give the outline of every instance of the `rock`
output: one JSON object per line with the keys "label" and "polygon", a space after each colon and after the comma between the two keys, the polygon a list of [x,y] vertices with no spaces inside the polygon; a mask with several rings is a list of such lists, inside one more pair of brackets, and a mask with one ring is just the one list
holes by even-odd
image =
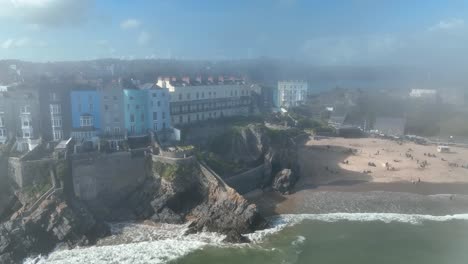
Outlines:
{"label": "rock", "polygon": [[0,254],[0,263],[5,264],[13,264],[16,262],[13,259],[13,258],[11,253],[7,253],[5,254]]}
{"label": "rock", "polygon": [[291,169],[284,169],[282,170],[276,174],[272,185],[275,190],[283,194],[289,194],[294,186],[297,180],[294,174]]}
{"label": "rock", "polygon": [[226,238],[222,241],[224,242],[233,243],[249,243],[250,241],[247,237],[243,236],[239,233],[234,231],[231,231],[226,234]]}

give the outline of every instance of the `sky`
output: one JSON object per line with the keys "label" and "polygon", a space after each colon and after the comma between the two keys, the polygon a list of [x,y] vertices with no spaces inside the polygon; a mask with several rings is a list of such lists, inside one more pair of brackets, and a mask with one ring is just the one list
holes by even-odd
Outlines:
{"label": "sky", "polygon": [[468,1],[456,0],[326,0],[146,0],[0,0],[0,59],[17,59],[35,61],[85,60],[101,58],[139,59],[148,58],[204,59],[217,60],[268,57],[297,60],[319,65],[453,65],[468,66]]}

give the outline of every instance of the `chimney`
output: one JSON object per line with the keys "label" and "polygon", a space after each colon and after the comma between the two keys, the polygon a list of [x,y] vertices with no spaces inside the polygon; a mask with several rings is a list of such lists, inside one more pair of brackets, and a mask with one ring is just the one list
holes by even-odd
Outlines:
{"label": "chimney", "polygon": [[170,82],[171,80],[171,78],[169,77],[164,77],[164,81],[166,82]]}
{"label": "chimney", "polygon": [[202,83],[202,78],[199,74],[196,78],[196,80],[198,83]]}
{"label": "chimney", "polygon": [[208,82],[214,83],[212,82],[214,82],[214,78],[211,76],[208,77]]}
{"label": "chimney", "polygon": [[184,76],[183,78],[182,76],[182,81],[187,84],[190,84],[190,77],[186,76]]}
{"label": "chimney", "polygon": [[177,80],[177,78],[173,76],[172,78],[171,76],[171,81],[174,82],[178,81]]}
{"label": "chimney", "polygon": [[218,78],[218,82],[223,83],[224,83],[224,77],[223,76],[219,76]]}
{"label": "chimney", "polygon": [[234,81],[236,78],[234,76],[230,76],[229,79],[230,81]]}

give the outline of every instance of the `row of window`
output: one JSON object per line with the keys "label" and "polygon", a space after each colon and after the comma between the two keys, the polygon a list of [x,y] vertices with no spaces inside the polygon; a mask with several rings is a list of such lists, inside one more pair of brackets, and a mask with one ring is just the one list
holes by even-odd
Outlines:
{"label": "row of window", "polygon": [[[196,92],[195,95],[195,99],[204,99],[205,97],[205,92]],[[208,98],[215,97],[217,96],[216,91],[212,91],[214,92],[209,91],[207,94],[208,94]],[[238,96],[238,90],[233,91],[232,89],[230,92],[230,96]],[[248,92],[244,90],[241,90],[239,93],[241,96],[248,95]],[[187,92],[185,96],[187,101],[191,99],[191,93],[189,92],[188,94]],[[183,100],[183,95],[181,92],[178,96],[179,101]]]}
{"label": "row of window", "polygon": [[173,106],[171,109],[172,113],[179,113],[187,111],[201,111],[220,108],[228,108],[234,106],[238,106],[250,103],[247,99],[246,101],[240,100],[242,101],[219,102],[214,102],[198,104],[192,104],[181,106]]}

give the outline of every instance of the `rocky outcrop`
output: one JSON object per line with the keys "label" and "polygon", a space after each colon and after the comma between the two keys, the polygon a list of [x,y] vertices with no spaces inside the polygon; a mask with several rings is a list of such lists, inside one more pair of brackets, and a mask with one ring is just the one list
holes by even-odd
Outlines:
{"label": "rocky outcrop", "polygon": [[284,169],[279,172],[278,172],[274,178],[272,185],[273,189],[283,194],[289,194],[294,186],[297,180],[297,176],[293,173],[291,169]]}
{"label": "rocky outcrop", "polygon": [[266,222],[259,214],[255,205],[251,204],[208,169],[199,163],[195,158],[191,157],[178,162],[158,160],[154,160],[149,167],[150,175],[140,189],[133,193],[125,203],[127,208],[133,208],[132,213],[139,219],[151,219],[157,222],[173,223],[177,224],[186,222],[190,222],[189,232],[199,232],[204,230],[226,234],[230,242],[242,242],[246,240],[240,235],[248,233],[265,226]]}
{"label": "rocky outcrop", "polygon": [[83,204],[77,201],[66,202],[61,193],[57,193],[50,198],[42,202],[35,210],[21,214],[14,214],[10,220],[0,225],[0,263],[17,263],[29,255],[49,253],[58,243],[64,243],[69,247],[90,245],[94,243],[98,237],[109,235],[109,230],[105,224],[96,220]]}

